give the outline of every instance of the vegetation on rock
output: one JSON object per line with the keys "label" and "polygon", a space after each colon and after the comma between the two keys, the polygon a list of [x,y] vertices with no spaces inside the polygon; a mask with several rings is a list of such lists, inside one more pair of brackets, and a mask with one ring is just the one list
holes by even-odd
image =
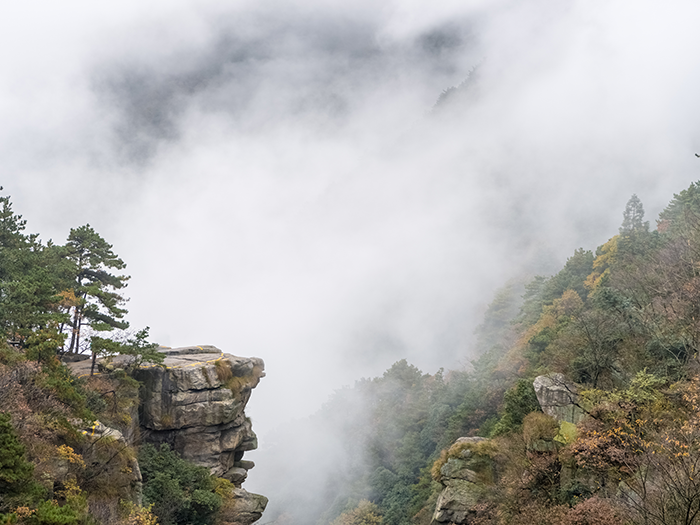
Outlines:
{"label": "vegetation on rock", "polygon": [[139,453],[139,463],[143,477],[145,503],[152,506],[153,513],[158,516],[161,525],[205,525],[212,522],[223,501],[221,488],[205,467],[198,467],[184,460],[166,444],[161,445],[160,449],[148,444],[141,447]]}
{"label": "vegetation on rock", "polygon": [[[134,433],[133,420],[138,402],[138,382],[128,376],[129,369],[147,362],[161,363],[164,356],[148,340],[148,328],[132,334],[121,332],[107,338],[112,329],[126,328],[124,300],[118,291],[126,285],[127,276],[110,274],[109,269],[121,270],[126,266],[112,251],[112,247],[88,225],[72,230],[65,246],[41,242],[37,234],[25,234],[26,221],[13,211],[9,196],[0,198],[0,399],[0,522],[34,525],[142,524],[156,525],[156,518],[150,510],[134,503],[140,496],[140,479],[135,451],[116,430],[94,436],[99,419],[126,433]],[[87,350],[95,356],[120,354],[131,356],[126,370],[116,370],[110,375],[76,378],[59,359],[67,352],[83,352]]]}

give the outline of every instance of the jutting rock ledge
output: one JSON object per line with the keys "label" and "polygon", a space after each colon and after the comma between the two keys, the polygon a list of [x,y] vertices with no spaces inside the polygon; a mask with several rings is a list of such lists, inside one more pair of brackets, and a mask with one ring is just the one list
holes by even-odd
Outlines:
{"label": "jutting rock ledge", "polygon": [[264,375],[264,362],[258,358],[244,358],[225,353],[213,346],[195,346],[162,350],[166,355],[164,368],[158,366],[138,369],[135,378],[142,382],[141,403],[139,412],[141,431],[145,441],[157,444],[166,442],[185,459],[209,468],[213,474],[231,480],[235,486],[233,501],[224,518],[223,524],[247,525],[259,519],[267,504],[267,497],[246,492],[241,486],[254,463],[243,459],[244,453],[257,448],[257,438],[244,411],[252,391]]}
{"label": "jutting rock ledge", "polygon": [[[229,479],[235,486],[231,503],[225,506],[221,525],[248,525],[260,519],[268,501],[266,497],[246,492],[241,486],[254,463],[243,459],[244,453],[257,448],[257,438],[244,411],[252,391],[264,375],[264,364],[261,359],[240,357],[225,353],[213,346],[205,345],[176,348],[160,348],[166,355],[164,366],[142,367],[135,371],[135,378],[142,383],[138,414],[140,434],[143,442],[157,444],[167,443],[185,459],[198,465],[208,467],[213,475]],[[110,362],[101,362],[101,368],[119,368],[125,358],[119,356]],[[77,362],[71,365],[75,373],[82,372]]]}

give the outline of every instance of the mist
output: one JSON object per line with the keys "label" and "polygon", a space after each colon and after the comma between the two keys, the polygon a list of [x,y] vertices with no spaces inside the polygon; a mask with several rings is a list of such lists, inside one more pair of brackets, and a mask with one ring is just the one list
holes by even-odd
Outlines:
{"label": "mist", "polygon": [[[331,393],[361,377],[375,376],[403,357],[426,372],[469,365],[473,332],[494,291],[512,277],[554,272],[578,246],[593,250],[617,232],[626,200],[636,192],[652,221],[672,195],[696,180],[700,171],[700,64],[692,54],[700,42],[696,27],[700,6],[688,1],[669,3],[608,1],[458,2],[418,3],[322,2],[314,0],[245,2],[122,2],[112,5],[74,0],[58,4],[37,0],[11,6],[1,22],[0,128],[0,181],[33,232],[63,243],[70,229],[89,222],[128,264],[129,321],[134,328],[150,326],[153,340],[167,346],[213,344],[230,353],[264,358],[268,375],[254,393],[249,410],[262,445],[250,457],[264,465],[266,439],[289,420],[314,414]],[[253,470],[246,486],[270,497],[263,474]]]}

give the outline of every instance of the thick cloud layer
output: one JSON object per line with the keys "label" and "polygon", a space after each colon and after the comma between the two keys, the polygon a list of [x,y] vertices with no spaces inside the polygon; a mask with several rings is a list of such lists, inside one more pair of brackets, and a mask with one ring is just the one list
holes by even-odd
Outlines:
{"label": "thick cloud layer", "polygon": [[[312,413],[332,390],[361,376],[375,375],[403,356],[427,371],[467,363],[472,331],[493,290],[515,274],[550,271],[578,247],[594,248],[616,232],[626,200],[637,192],[652,218],[673,194],[698,178],[700,142],[700,65],[693,54],[700,40],[696,27],[700,7],[687,0],[669,4],[587,1],[389,3],[300,1],[222,2],[121,2],[112,6],[75,0],[57,4],[38,0],[14,5],[0,32],[0,121],[1,182],[33,230],[62,243],[70,228],[90,222],[129,265],[130,320],[135,328],[150,325],[155,340],[165,345],[213,344],[234,353],[264,357],[269,375],[254,394],[251,411],[264,446],[266,432],[290,417]],[[468,80],[435,108],[442,91]]]}

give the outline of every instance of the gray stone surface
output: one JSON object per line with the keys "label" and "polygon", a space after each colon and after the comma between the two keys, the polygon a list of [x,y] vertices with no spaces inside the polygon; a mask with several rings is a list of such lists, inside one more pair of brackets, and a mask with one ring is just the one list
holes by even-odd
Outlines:
{"label": "gray stone surface", "polygon": [[449,486],[452,480],[466,480],[473,483],[477,481],[476,473],[472,470],[468,468],[467,462],[463,459],[449,458],[447,462],[441,468],[440,472],[443,477],[443,484]]}
{"label": "gray stone surface", "polygon": [[264,375],[264,364],[259,358],[244,358],[223,353],[214,346],[203,346],[163,349],[167,356],[163,367],[157,366],[145,367],[136,372],[136,378],[142,382],[140,420],[146,442],[168,443],[186,459],[207,467],[216,475],[225,477],[242,457],[244,452],[257,448],[257,438],[244,412],[252,390]]}
{"label": "gray stone surface", "polygon": [[488,439],[483,437],[474,436],[472,437],[462,437],[458,438],[455,442],[455,444],[464,443],[468,443],[475,444],[483,442],[488,441]]}
{"label": "gray stone surface", "polygon": [[473,507],[479,503],[481,495],[478,485],[465,480],[459,481],[455,480],[449,486],[445,487],[438,497],[435,513],[433,517],[433,522],[442,523],[464,524],[469,522],[467,521]]}
{"label": "gray stone surface", "polygon": [[[240,487],[254,463],[243,459],[244,452],[256,449],[258,442],[250,421],[245,415],[245,408],[252,391],[264,375],[264,362],[258,358],[246,358],[224,353],[213,345],[203,345],[177,348],[159,348],[166,355],[163,366],[143,366],[133,374],[142,383],[138,416],[142,440],[156,444],[167,443],[185,459],[209,468],[212,474],[230,479],[235,487],[232,500],[227,504],[221,525],[249,525],[260,518],[267,503],[267,497],[246,492]],[[96,422],[84,432],[95,439],[106,437],[123,440],[121,433]],[[130,357],[117,356],[113,358],[98,361],[98,368],[104,371],[125,367]],[[68,364],[76,375],[89,374],[91,362],[82,360]],[[141,481],[138,465],[134,460],[135,483]]]}
{"label": "gray stone surface", "polygon": [[250,493],[240,488],[235,488],[232,501],[223,508],[221,514],[221,525],[248,525],[260,519],[266,507],[268,500],[265,496]]}
{"label": "gray stone surface", "polygon": [[[447,524],[468,524],[473,513],[473,507],[479,503],[483,496],[486,486],[492,484],[495,480],[495,465],[490,458],[481,456],[468,448],[463,448],[457,451],[452,450],[446,462],[441,468],[440,472],[443,489],[438,497],[432,521],[432,525]],[[456,440],[454,445],[461,444],[477,444],[488,440],[480,437],[461,437]]]}
{"label": "gray stone surface", "polygon": [[576,385],[560,373],[552,373],[547,375],[539,376],[534,380],[533,384],[537,397],[539,403],[544,413],[556,419],[560,422],[565,421],[575,424],[581,421],[585,416],[583,410],[577,406],[578,400],[578,393]]}
{"label": "gray stone surface", "polygon": [[223,352],[215,346],[211,345],[202,345],[198,346],[191,346],[174,348],[166,347],[160,347],[159,350],[169,356],[182,356],[180,355],[190,356],[200,354],[215,354],[219,355]]}
{"label": "gray stone surface", "polygon": [[247,470],[243,468],[237,467],[232,467],[226,474],[226,478],[230,480],[236,487],[240,487],[247,477]]}

